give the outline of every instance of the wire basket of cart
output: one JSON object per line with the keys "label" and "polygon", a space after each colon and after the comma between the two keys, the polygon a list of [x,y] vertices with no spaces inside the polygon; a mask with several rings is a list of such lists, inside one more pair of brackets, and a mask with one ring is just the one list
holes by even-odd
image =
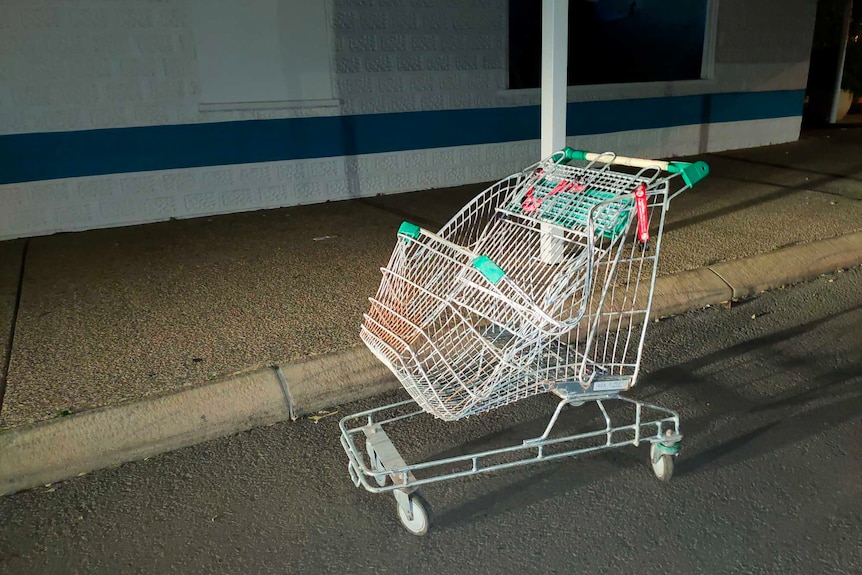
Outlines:
{"label": "wire basket of cart", "polygon": [[[575,455],[600,448],[579,444],[598,437],[606,448],[651,442],[653,470],[663,479],[669,478],[681,437],[677,413],[619,396],[635,383],[642,354],[666,212],[671,199],[707,175],[707,164],[637,159],[565,149],[483,191],[436,233],[404,222],[362,325],[360,335],[367,347],[391,370],[411,397],[411,401],[350,416],[341,421],[342,440],[354,481],[372,491],[394,491],[402,524],[414,533],[427,531],[427,513],[414,489],[421,484],[547,459],[548,446],[567,447],[554,456]],[[455,459],[406,465],[386,433],[385,425],[424,414],[446,421],[460,420],[548,391],[561,398],[544,434],[503,450],[513,460],[485,466],[486,452]],[[595,433],[552,437],[553,428],[564,405],[596,404],[607,424]],[[604,406],[611,399],[632,408],[621,426],[614,422]],[[414,409],[393,419],[386,414],[409,407]],[[470,467],[456,472],[442,470],[461,463]],[[367,439],[362,450],[355,440],[361,433]],[[415,478],[418,470],[429,477]]]}

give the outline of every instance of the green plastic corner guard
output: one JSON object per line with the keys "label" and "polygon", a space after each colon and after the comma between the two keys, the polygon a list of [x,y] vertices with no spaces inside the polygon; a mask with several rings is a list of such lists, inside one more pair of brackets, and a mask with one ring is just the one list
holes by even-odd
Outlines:
{"label": "green plastic corner guard", "polygon": [[399,235],[405,235],[414,239],[418,239],[420,235],[420,227],[416,225],[406,221],[401,223],[398,232]]}
{"label": "green plastic corner guard", "polygon": [[685,182],[690,188],[706,177],[709,173],[709,168],[708,164],[702,161],[697,161],[693,163],[677,162],[670,162],[668,165],[668,172],[681,174]]}
{"label": "green plastic corner guard", "polygon": [[572,149],[572,148],[567,147],[551,155],[551,160],[555,163],[564,165],[573,160],[585,160],[587,152]]}
{"label": "green plastic corner guard", "polygon": [[472,265],[485,277],[493,284],[497,284],[505,276],[505,272],[495,263],[488,257],[483,255],[478,257],[473,260]]}
{"label": "green plastic corner guard", "polygon": [[569,147],[565,147],[562,151],[566,161],[577,160],[582,161],[586,161],[586,157],[588,152],[580,150],[576,150]]}

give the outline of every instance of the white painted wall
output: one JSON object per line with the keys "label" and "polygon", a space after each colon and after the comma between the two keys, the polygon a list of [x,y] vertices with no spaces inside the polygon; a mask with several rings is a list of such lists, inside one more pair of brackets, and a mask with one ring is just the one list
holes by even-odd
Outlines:
{"label": "white painted wall", "polygon": [[[0,7],[0,134],[5,134],[285,117],[534,105],[539,103],[539,91],[506,91],[506,0],[329,0],[326,5],[329,14],[333,80],[338,106],[202,111],[201,77],[192,20],[191,0],[146,1],[62,0],[3,0]],[[377,155],[100,176],[0,186],[0,239],[314,202],[491,180],[508,174],[537,159],[539,141]],[[714,78],[702,81],[569,88],[570,101],[582,101],[736,91],[801,89],[805,86],[815,7],[809,0],[720,0]],[[683,127],[577,138],[569,143],[585,149],[613,149],[626,154],[658,157],[789,141],[798,137],[799,117],[780,120]],[[781,27],[773,23],[776,12],[784,14]]]}
{"label": "white painted wall", "polygon": [[312,100],[316,102],[333,99],[331,32],[325,3],[298,0],[189,0],[192,28],[200,88],[200,102],[204,104],[242,104],[267,102],[274,104]]}

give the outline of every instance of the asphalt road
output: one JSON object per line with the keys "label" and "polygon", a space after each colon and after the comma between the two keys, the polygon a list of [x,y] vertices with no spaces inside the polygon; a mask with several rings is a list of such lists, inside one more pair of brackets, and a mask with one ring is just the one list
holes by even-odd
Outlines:
{"label": "asphalt road", "polygon": [[[337,417],[272,426],[0,499],[0,570],[3,574],[68,573],[681,573],[859,574],[862,568],[862,272],[859,268],[735,304],[732,309],[711,308],[651,324],[642,378],[633,395],[680,410],[685,441],[671,483],[660,483],[650,471],[646,446],[527,467],[430,486],[422,490],[434,510],[434,527],[424,539],[405,533],[397,520],[393,498],[353,488],[338,439]],[[395,438],[410,456],[460,452],[535,435],[544,425],[554,401],[543,397],[523,401],[490,414],[451,424],[427,421],[403,428]],[[582,425],[595,415],[584,407],[564,411],[560,428]],[[404,396],[398,395],[341,407],[341,415]]]}

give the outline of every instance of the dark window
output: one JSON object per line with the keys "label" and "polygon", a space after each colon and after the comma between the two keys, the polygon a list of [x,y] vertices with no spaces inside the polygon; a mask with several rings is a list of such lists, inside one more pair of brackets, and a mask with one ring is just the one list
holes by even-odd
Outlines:
{"label": "dark window", "polygon": [[[700,79],[701,73],[706,17],[707,0],[569,0],[568,85],[580,85]],[[511,89],[535,88],[540,86],[541,70],[541,0],[509,0],[509,85]]]}

